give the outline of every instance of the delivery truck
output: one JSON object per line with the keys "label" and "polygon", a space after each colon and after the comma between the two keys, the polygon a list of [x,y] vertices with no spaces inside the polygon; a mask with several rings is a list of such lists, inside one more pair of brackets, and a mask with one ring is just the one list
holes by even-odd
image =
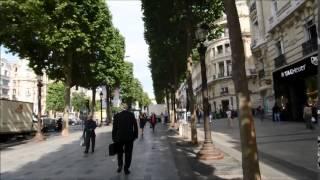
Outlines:
{"label": "delivery truck", "polygon": [[16,135],[24,135],[33,134],[36,132],[36,128],[33,119],[33,103],[25,102],[0,99],[0,138],[2,139],[6,139]]}

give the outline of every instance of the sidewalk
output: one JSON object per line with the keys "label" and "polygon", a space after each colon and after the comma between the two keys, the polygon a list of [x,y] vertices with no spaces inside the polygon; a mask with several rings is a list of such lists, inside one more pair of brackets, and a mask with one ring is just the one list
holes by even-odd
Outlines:
{"label": "sidewalk", "polygon": [[[290,122],[285,122],[275,123],[269,120],[265,120],[262,122],[256,118],[255,122],[257,137],[258,148],[259,152],[260,166],[262,174],[265,179],[298,179],[313,180],[318,178],[318,170],[316,165],[317,155],[317,130],[313,131],[306,129],[304,123]],[[239,125],[234,118],[234,128],[229,128],[226,119],[219,119],[213,121],[212,127],[213,131],[212,136],[214,142],[216,146],[229,155],[240,161],[241,160]],[[203,124],[198,124],[198,138],[203,140]],[[188,132],[188,137],[190,137],[190,132]]]}
{"label": "sidewalk", "polygon": [[8,148],[1,152],[1,179],[6,180],[14,179],[33,180],[43,179],[50,180],[72,180],[76,179],[91,180],[104,180],[108,179],[113,180],[123,179],[140,180],[179,180],[178,171],[167,140],[167,128],[159,125],[153,135],[151,129],[146,126],[144,138],[140,136],[136,141],[134,145],[132,165],[130,169],[132,174],[125,176],[124,173],[116,174],[117,165],[116,156],[106,156],[106,151],[111,141],[111,127],[103,127],[96,130],[97,136],[95,154],[83,155],[83,149],[80,145],[80,140],[81,132],[75,132],[66,137],[57,136],[40,143],[28,143]]}

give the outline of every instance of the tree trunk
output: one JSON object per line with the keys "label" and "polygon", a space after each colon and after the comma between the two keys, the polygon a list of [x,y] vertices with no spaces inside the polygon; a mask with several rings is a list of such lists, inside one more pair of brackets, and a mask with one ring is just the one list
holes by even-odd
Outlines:
{"label": "tree trunk", "polygon": [[[318,95],[317,101],[318,106],[317,113],[318,119],[317,117],[318,121],[319,124],[320,119],[320,17],[319,19],[320,14],[320,10],[319,6],[320,4],[319,0],[317,1],[318,11],[318,25],[317,30],[318,28],[318,35],[317,33],[318,37],[318,70],[317,75]],[[320,136],[318,136],[318,138],[319,140]]]}
{"label": "tree trunk", "polygon": [[64,85],[64,95],[65,105],[63,117],[63,126],[62,135],[64,136],[68,136],[69,134],[69,116],[71,99],[70,97],[70,93],[72,85],[72,53],[68,53],[67,56],[67,62],[66,67],[64,67],[65,80]]}
{"label": "tree trunk", "polygon": [[209,120],[209,116],[208,118],[209,112],[208,91],[207,78],[205,59],[205,57],[206,47],[202,44],[204,43],[200,43],[200,47],[198,47],[198,49],[200,57],[201,75],[202,84],[201,85],[202,100],[203,110],[203,117],[205,133],[205,143],[212,143],[211,130]]}
{"label": "tree trunk", "polygon": [[256,135],[253,117],[252,115],[250,97],[248,87],[248,83],[246,75],[245,64],[245,57],[242,37],[240,25],[239,18],[236,7],[235,0],[224,0],[224,7],[227,17],[227,22],[229,30],[229,34],[232,53],[232,78],[234,82],[236,93],[238,97],[239,110],[239,119],[240,133],[241,143],[242,159],[243,179],[257,180],[261,179],[259,164],[258,153],[256,141]]}
{"label": "tree trunk", "polygon": [[170,114],[170,100],[167,89],[165,91],[165,97],[166,95],[165,99],[166,97],[167,109],[168,120],[170,123],[170,117],[171,119]]}
{"label": "tree trunk", "polygon": [[92,87],[92,95],[91,110],[90,115],[94,116],[93,117],[94,119],[95,111],[96,97],[96,87]]}
{"label": "tree trunk", "polygon": [[106,86],[106,91],[107,95],[106,98],[107,114],[108,124],[111,123],[112,118],[111,111],[111,88],[108,86]]}
{"label": "tree trunk", "polygon": [[194,144],[198,144],[197,133],[196,116],[195,99],[193,91],[192,80],[192,69],[193,61],[191,53],[192,51],[192,36],[193,28],[191,24],[192,24],[192,17],[191,2],[192,1],[188,0],[186,1],[187,17],[186,25],[187,37],[186,49],[187,53],[186,55],[187,59],[187,86],[188,84],[187,96],[189,104],[189,110],[191,114],[191,143]]}
{"label": "tree trunk", "polygon": [[189,104],[189,110],[191,114],[191,142],[192,144],[196,144],[198,143],[197,136],[197,131],[196,120],[195,115],[196,117],[195,104],[195,98],[193,93],[192,82],[192,57],[190,56],[188,57],[187,72],[187,80],[188,88],[187,92],[188,92],[187,96]]}

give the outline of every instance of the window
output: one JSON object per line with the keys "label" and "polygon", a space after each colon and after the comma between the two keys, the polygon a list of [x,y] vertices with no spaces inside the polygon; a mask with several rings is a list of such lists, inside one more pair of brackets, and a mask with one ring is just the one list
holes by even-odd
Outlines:
{"label": "window", "polygon": [[3,80],[2,86],[3,85],[4,86],[8,86],[9,84],[9,80]]}
{"label": "window", "polygon": [[17,66],[15,69],[15,72],[19,71],[18,70]]}
{"label": "window", "polygon": [[308,40],[316,40],[317,38],[317,30],[316,26],[313,21],[314,20],[311,20],[307,22],[306,26],[306,30],[308,34],[307,35]]}
{"label": "window", "polygon": [[232,74],[232,64],[230,60],[228,60],[227,63],[227,76],[231,76]]}
{"label": "window", "polygon": [[230,44],[228,43],[229,44],[225,44],[225,51],[226,53],[230,53]]}
{"label": "window", "polygon": [[4,76],[8,76],[8,71],[6,69],[4,72]]}
{"label": "window", "polygon": [[225,87],[221,88],[221,94],[225,94],[228,93],[228,87]]}
{"label": "window", "polygon": [[222,62],[220,63],[219,64],[219,72],[218,77],[223,77],[224,75],[224,63]]}
{"label": "window", "polygon": [[218,54],[222,54],[223,52],[223,46],[221,45],[219,46],[217,46],[217,48]]}
{"label": "window", "polygon": [[2,89],[2,94],[5,96],[9,95],[8,94],[8,89]]}
{"label": "window", "polygon": [[13,89],[13,95],[16,95],[16,89]]}
{"label": "window", "polygon": [[276,50],[279,56],[280,55],[284,53],[281,40],[280,40],[276,42],[275,47],[276,45]]}

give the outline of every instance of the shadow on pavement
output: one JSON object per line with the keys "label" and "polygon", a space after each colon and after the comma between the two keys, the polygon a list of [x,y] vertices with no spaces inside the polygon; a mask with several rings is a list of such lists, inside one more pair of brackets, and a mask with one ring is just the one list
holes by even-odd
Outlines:
{"label": "shadow on pavement", "polygon": [[171,148],[172,153],[174,154],[174,158],[179,175],[181,179],[182,180],[198,180],[202,179],[211,180],[239,180],[242,178],[233,178],[229,179],[221,178],[216,175],[215,174],[217,170],[214,166],[210,164],[210,162],[206,163],[197,159],[195,150],[193,149],[199,148],[199,145],[195,145],[189,144],[185,141],[182,141],[181,137],[174,136],[177,134],[173,132],[168,132],[169,140]]}
{"label": "shadow on pavement", "polygon": [[[57,180],[90,179],[105,179],[106,174],[104,169],[108,168],[108,163],[105,162],[110,160],[109,164],[113,163],[110,159],[108,160],[105,155],[106,150],[105,143],[96,143],[95,153],[93,154],[83,155],[84,147],[80,147],[80,140],[77,136],[77,138],[73,138],[73,140],[68,142],[62,142],[58,145],[48,145],[48,153],[42,148],[38,149],[35,145],[34,152],[25,152],[24,158],[28,159],[31,154],[37,154],[38,150],[40,158],[35,161],[31,161],[17,168],[10,171],[1,172],[1,179],[8,180],[14,179],[15,180],[39,180],[37,179],[46,180]],[[111,138],[107,139],[105,137],[111,137],[111,132],[102,132],[97,137],[96,142],[100,141],[111,142]],[[64,141],[63,137],[59,137],[54,140],[57,141]],[[51,141],[48,140],[40,143],[47,143]],[[109,165],[109,168],[115,169],[113,166]],[[53,150],[49,148],[57,148]]]}
{"label": "shadow on pavement", "polygon": [[[316,164],[316,131],[307,131],[303,123],[300,124],[295,122],[284,122],[281,124],[266,121],[260,122],[255,118],[256,131],[257,135],[257,141],[259,152],[259,157],[260,161],[290,176],[300,180],[313,180],[318,179],[318,172],[307,167],[303,166],[306,162],[305,158],[312,159],[313,156]],[[213,131],[219,133],[229,136],[231,139],[226,142],[233,144],[233,148],[241,152],[240,142],[239,125],[234,118],[234,128],[227,128],[226,122],[222,120],[217,120]],[[314,148],[309,144],[315,144]],[[311,153],[314,152],[314,155]]]}

